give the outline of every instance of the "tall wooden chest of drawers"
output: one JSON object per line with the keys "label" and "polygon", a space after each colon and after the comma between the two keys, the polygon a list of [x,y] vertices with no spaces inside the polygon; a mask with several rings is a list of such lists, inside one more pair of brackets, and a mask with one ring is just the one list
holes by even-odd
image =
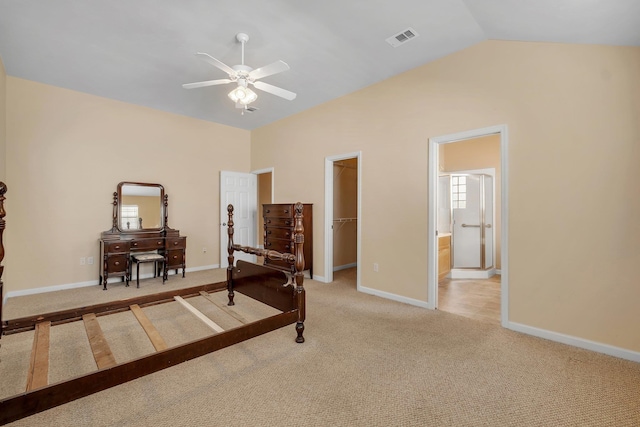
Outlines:
{"label": "tall wooden chest of drawers", "polygon": [[[294,253],[294,231],[295,223],[294,219],[295,211],[295,203],[289,203],[287,204],[263,204],[264,233],[264,248],[284,253]],[[312,204],[303,204],[303,214],[304,242],[303,249],[305,265],[305,270],[309,270],[311,279],[313,276],[313,250],[312,227]],[[263,264],[288,271],[292,271],[290,265],[283,261],[265,260]]]}

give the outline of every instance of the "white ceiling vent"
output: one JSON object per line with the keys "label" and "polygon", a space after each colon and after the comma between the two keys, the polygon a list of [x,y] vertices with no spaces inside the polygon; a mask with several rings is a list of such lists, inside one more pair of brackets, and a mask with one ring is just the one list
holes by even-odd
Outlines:
{"label": "white ceiling vent", "polygon": [[386,40],[391,46],[396,47],[409,41],[413,39],[419,35],[413,28],[407,28],[407,29],[386,39]]}

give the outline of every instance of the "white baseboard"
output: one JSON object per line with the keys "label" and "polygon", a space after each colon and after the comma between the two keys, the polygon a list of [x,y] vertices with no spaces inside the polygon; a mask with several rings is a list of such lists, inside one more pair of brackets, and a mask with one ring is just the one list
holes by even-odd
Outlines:
{"label": "white baseboard", "polygon": [[357,267],[357,262],[353,263],[339,266],[334,266],[333,271],[338,271],[347,269]]}
{"label": "white baseboard", "polygon": [[487,279],[491,277],[496,274],[496,270],[493,268],[486,270],[462,269],[451,269],[449,278],[453,279]]}
{"label": "white baseboard", "polygon": [[424,308],[429,308],[427,302],[414,299],[374,289],[361,286],[356,290],[361,292],[369,294],[391,300],[412,305]]}
{"label": "white baseboard", "polygon": [[[64,284],[14,291],[7,292],[3,299],[3,305],[10,298],[37,294],[85,287],[96,286],[100,284],[98,280],[88,281]],[[219,264],[186,268],[185,273],[219,268]],[[107,284],[121,282],[121,277],[108,278]],[[140,279],[145,279],[154,277],[152,273],[140,274]],[[175,269],[170,269],[167,275],[175,275]],[[180,268],[178,274],[182,274]]]}
{"label": "white baseboard", "polygon": [[[509,322],[505,327],[514,331],[561,343],[588,350],[640,363],[640,352],[638,352],[593,341],[525,325],[514,322]],[[364,287],[360,287],[357,291],[412,305],[429,309],[427,302],[401,296],[386,292]]]}
{"label": "white baseboard", "polygon": [[633,351],[609,345],[559,333],[529,326],[514,322],[510,322],[505,326],[509,329],[526,334],[538,337],[584,349],[640,363],[640,352]]}

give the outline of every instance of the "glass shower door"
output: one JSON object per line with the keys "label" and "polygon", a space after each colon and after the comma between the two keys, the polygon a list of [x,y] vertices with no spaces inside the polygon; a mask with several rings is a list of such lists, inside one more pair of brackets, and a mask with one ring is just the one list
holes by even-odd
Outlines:
{"label": "glass shower door", "polygon": [[480,175],[452,175],[451,188],[453,219],[453,268],[481,268],[482,227],[481,220],[481,198]]}

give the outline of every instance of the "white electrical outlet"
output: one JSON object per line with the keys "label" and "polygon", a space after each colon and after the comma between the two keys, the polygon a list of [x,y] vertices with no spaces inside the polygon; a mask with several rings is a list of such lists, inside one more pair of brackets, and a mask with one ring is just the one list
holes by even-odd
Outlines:
{"label": "white electrical outlet", "polygon": [[85,257],[81,257],[80,260],[80,265],[85,265],[86,263],[86,259]]}
{"label": "white electrical outlet", "polygon": [[206,253],[207,252],[207,248],[205,247],[203,247],[202,250],[203,253]]}
{"label": "white electrical outlet", "polygon": [[373,266],[373,268],[374,272],[378,272],[379,271],[379,267],[378,263],[374,263]]}
{"label": "white electrical outlet", "polygon": [[89,265],[93,265],[94,263],[94,257],[88,257],[87,260],[87,264]]}

